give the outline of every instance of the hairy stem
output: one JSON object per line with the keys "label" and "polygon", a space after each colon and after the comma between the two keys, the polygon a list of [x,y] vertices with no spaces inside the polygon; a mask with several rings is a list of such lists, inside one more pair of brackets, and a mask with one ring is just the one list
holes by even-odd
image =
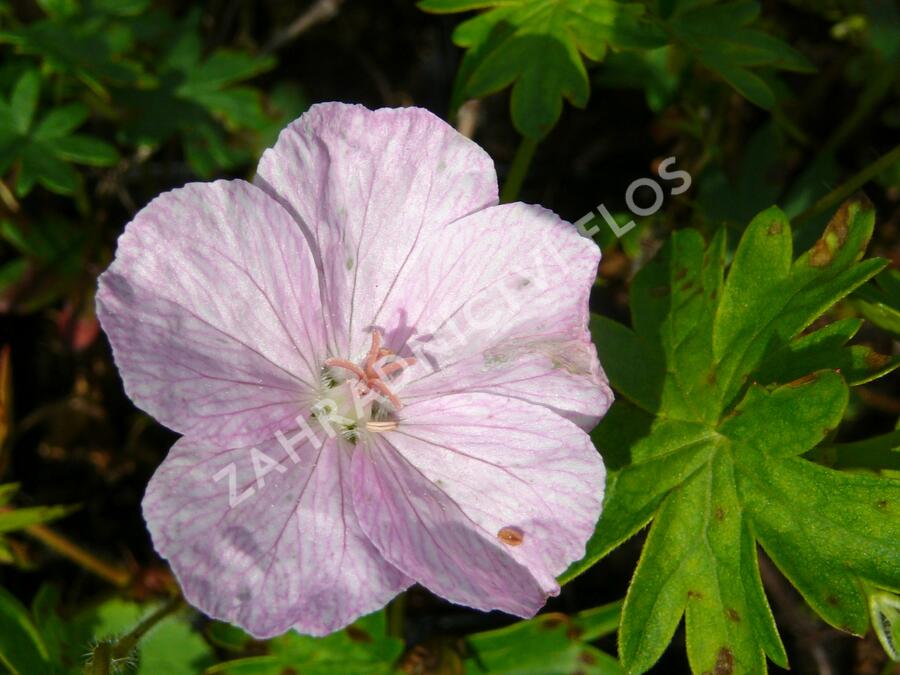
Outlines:
{"label": "hairy stem", "polygon": [[181,608],[184,604],[183,598],[179,595],[170,599],[163,605],[140,623],[130,632],[115,642],[111,649],[111,655],[114,660],[127,657],[134,649],[146,633],[158,623]]}

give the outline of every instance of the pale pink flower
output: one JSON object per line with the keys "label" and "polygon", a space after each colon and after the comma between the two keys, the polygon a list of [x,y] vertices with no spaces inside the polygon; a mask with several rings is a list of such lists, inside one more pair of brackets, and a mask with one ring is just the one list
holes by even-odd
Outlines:
{"label": "pale pink flower", "polygon": [[606,412],[612,398],[587,330],[588,298],[600,256],[596,245],[548,210],[520,203],[498,206],[496,174],[489,155],[434,115],[415,108],[370,111],[358,105],[314,105],[263,155],[254,184],[238,180],[189,185],[159,196],[134,218],[119,241],[115,260],[100,279],[96,305],[127,391],[137,405],[182,436],[149,483],[142,507],[155,547],[170,563],[189,601],[212,617],[238,624],[260,638],[293,629],[316,635],[331,632],[380,607],[415,581],[454,603],[530,617],[560,588],[554,578],[581,556],[601,511],[605,469],[586,432]]}

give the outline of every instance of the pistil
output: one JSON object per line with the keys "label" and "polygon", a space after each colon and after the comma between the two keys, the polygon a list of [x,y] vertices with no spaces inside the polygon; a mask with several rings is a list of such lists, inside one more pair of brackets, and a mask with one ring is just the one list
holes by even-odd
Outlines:
{"label": "pistil", "polygon": [[373,390],[377,392],[390,401],[396,411],[402,407],[402,403],[384,380],[388,376],[415,364],[417,359],[411,357],[393,360],[383,365],[378,364],[384,357],[394,356],[394,352],[382,347],[382,335],[380,329],[374,328],[371,333],[371,345],[362,367],[344,358],[329,358],[324,362],[328,366],[345,370],[355,375],[363,395]]}

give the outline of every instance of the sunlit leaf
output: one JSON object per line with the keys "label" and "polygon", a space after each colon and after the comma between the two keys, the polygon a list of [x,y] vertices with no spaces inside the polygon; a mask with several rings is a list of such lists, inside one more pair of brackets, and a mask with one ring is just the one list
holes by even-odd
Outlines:
{"label": "sunlit leaf", "polygon": [[345,629],[318,639],[291,632],[267,642],[269,654],[237,659],[218,664],[207,670],[207,674],[248,675],[281,675],[290,669],[310,675],[327,675],[337,672],[348,675],[372,675],[391,673],[403,650],[402,640],[387,636],[385,613],[381,611],[364,617]]}
{"label": "sunlit leaf", "polygon": [[589,644],[593,640],[614,632],[618,624],[622,604],[618,602],[570,616],[556,613],[543,614],[531,620],[518,622],[507,627],[471,635],[466,638],[467,654],[467,673],[487,673],[561,675],[569,675],[576,672],[595,675],[624,675],[624,670],[617,660]]}
{"label": "sunlit leaf", "polygon": [[[118,599],[112,599],[80,612],[69,620],[60,621],[55,606],[58,599],[51,593],[36,606],[36,616],[46,636],[52,635],[55,643],[51,648],[64,665],[80,667],[84,664],[86,654],[99,642],[119,639],[133,629],[159,607],[152,604],[143,605]],[[142,637],[135,652],[132,656],[134,665],[129,671],[141,675],[194,675],[213,663],[211,649],[201,635],[191,625],[185,611],[167,616]]]}
{"label": "sunlit leaf", "polygon": [[593,322],[593,333],[608,374],[621,397],[593,435],[611,470],[604,512],[588,548],[588,557],[563,576],[566,581],[653,520],[644,551],[626,598],[620,633],[620,656],[629,672],[644,672],[656,662],[684,616],[689,660],[694,672],[763,672],[766,657],[783,666],[787,660],[762,588],[757,561],[758,542],[818,614],[834,626],[862,635],[869,624],[864,582],[891,589],[900,585],[900,563],[895,546],[900,537],[900,482],[861,473],[845,473],[821,466],[802,457],[839,425],[849,397],[845,379],[865,380],[864,355],[845,346],[860,324],[845,320],[803,335],[803,331],[827,309],[882,269],[884,261],[861,259],[875,220],[871,205],[856,201],[842,205],[817,244],[794,260],[790,224],[781,212],[772,208],[757,216],[745,230],[726,277],[724,238],[721,233],[707,246],[694,230],[676,231],[661,253],[636,276],[631,289],[632,330],[601,318]]}
{"label": "sunlit leaf", "polygon": [[554,126],[560,115],[564,98],[577,107],[585,106],[591,90],[583,57],[595,61],[603,60],[608,48],[646,48],[664,46],[665,38],[656,26],[643,18],[644,8],[640,3],[614,0],[421,0],[419,7],[429,12],[449,13],[486,8],[483,13],[460,24],[454,34],[454,42],[468,49],[459,70],[454,98],[454,108],[466,99],[485,96],[512,85],[511,109],[514,124],[521,133],[535,139],[541,138]]}

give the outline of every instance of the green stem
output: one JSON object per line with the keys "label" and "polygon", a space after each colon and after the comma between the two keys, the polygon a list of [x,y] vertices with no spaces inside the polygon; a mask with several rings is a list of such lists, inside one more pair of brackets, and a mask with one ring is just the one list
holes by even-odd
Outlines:
{"label": "green stem", "polygon": [[389,636],[401,639],[405,639],[405,621],[406,599],[406,593],[401,593],[388,604],[387,611],[387,632]]}
{"label": "green stem", "polygon": [[160,621],[181,608],[183,604],[183,599],[180,595],[172,598],[140,623],[130,632],[111,645],[111,656],[113,660],[125,658],[134,650],[140,640],[148,631]]}
{"label": "green stem", "polygon": [[86,675],[109,675],[112,667],[111,645],[107,642],[102,642],[95,647],[91,656],[91,660],[85,668]]}
{"label": "green stem", "polygon": [[810,207],[793,219],[794,226],[824,212],[832,210],[840,204],[870,180],[900,160],[900,144],[886,154],[866,167],[848,180],[827,194]]}
{"label": "green stem", "polygon": [[118,672],[116,664],[129,657],[136,647],[141,638],[157,623],[183,606],[183,598],[179,595],[172,598],[140,623],[129,633],[117,640],[104,639],[94,647],[90,660],[84,669],[85,675],[110,675],[113,671]]}
{"label": "green stem", "polygon": [[120,588],[124,588],[128,586],[131,580],[131,574],[126,570],[107,563],[69,539],[42,524],[36,524],[26,528],[25,533],[99,577]]}
{"label": "green stem", "polygon": [[527,137],[523,137],[514,157],[500,194],[500,203],[506,203],[516,201],[535,152],[538,141]]}
{"label": "green stem", "polygon": [[879,102],[889,93],[897,75],[900,71],[900,61],[896,64],[887,64],[870,78],[865,88],[857,98],[856,105],[850,115],[847,116],[822,149],[822,153],[832,153],[838,149],[871,114]]}

